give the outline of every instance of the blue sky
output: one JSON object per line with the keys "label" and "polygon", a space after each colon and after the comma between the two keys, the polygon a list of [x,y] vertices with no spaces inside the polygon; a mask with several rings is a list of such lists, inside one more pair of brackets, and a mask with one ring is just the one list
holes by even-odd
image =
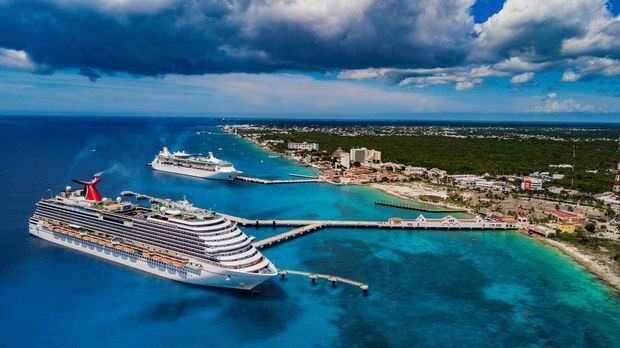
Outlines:
{"label": "blue sky", "polygon": [[620,121],[620,1],[590,0],[419,0],[354,0],[233,0],[226,2],[211,0],[94,0],[87,3],[76,0],[0,0],[0,114],[172,115],[379,118],[450,114],[494,114],[499,119],[520,119],[526,116],[540,120],[569,118],[573,120]]}

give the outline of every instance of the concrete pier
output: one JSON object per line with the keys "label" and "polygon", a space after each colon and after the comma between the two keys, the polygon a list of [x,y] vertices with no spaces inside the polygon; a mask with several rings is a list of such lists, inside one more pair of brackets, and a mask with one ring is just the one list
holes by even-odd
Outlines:
{"label": "concrete pier", "polygon": [[236,179],[242,181],[263,184],[288,184],[311,183],[318,183],[323,181],[316,178],[299,179],[283,180],[274,180],[259,178],[250,177],[242,176],[237,176]]}
{"label": "concrete pier", "polygon": [[293,270],[287,270],[282,269],[277,270],[284,280],[287,275],[292,274],[306,276],[311,279],[312,284],[316,284],[316,279],[325,279],[331,282],[332,286],[336,287],[338,282],[351,285],[358,287],[366,294],[369,288],[368,284],[346,278],[333,275],[307,272],[303,271]]}
{"label": "concrete pier", "polygon": [[376,201],[375,203],[376,205],[385,206],[403,209],[411,210],[415,210],[427,212],[435,212],[439,213],[446,212],[466,212],[466,209],[439,208],[428,208],[417,206],[398,203],[389,202],[381,201]]}
{"label": "concrete pier", "polygon": [[267,238],[257,242],[253,243],[253,246],[258,249],[290,239],[321,229],[324,226],[320,223],[316,223],[308,225],[280,234]]}

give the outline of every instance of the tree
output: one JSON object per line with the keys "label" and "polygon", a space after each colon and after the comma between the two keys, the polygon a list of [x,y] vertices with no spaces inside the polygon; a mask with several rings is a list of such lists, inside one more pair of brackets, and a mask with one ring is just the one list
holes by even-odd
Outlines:
{"label": "tree", "polygon": [[590,222],[591,223],[588,223],[584,226],[585,230],[591,233],[594,233],[595,231],[595,224]]}

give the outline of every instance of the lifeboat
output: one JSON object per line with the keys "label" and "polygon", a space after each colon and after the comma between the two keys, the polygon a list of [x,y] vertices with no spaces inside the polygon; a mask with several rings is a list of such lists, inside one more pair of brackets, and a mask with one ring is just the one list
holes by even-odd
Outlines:
{"label": "lifeboat", "polygon": [[151,254],[145,251],[141,253],[143,254],[142,255],[146,257],[150,257]]}
{"label": "lifeboat", "polygon": [[156,260],[161,260],[162,258],[162,256],[155,254],[151,256],[153,257],[152,258]]}
{"label": "lifeboat", "polygon": [[162,258],[161,260],[166,263],[172,263],[172,260],[168,258],[162,257]]}
{"label": "lifeboat", "polygon": [[185,264],[184,263],[180,261],[174,260],[173,259],[172,263],[177,266],[181,266]]}

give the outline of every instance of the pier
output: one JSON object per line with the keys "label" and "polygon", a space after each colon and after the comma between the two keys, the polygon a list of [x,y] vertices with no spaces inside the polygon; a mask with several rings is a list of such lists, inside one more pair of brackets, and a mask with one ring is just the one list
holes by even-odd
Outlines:
{"label": "pier", "polygon": [[253,243],[253,246],[258,249],[275,244],[279,243],[285,240],[295,238],[304,234],[313,232],[320,229],[324,227],[324,225],[320,223],[315,223],[300,227],[295,229],[284,233],[272,236],[257,242]]}
{"label": "pier", "polygon": [[410,210],[414,210],[428,212],[444,213],[451,212],[466,212],[466,209],[440,208],[436,209],[432,208],[427,208],[419,206],[410,205],[406,204],[390,202],[380,201],[375,201],[375,205],[385,206],[397,208]]}
{"label": "pier", "polygon": [[289,184],[312,183],[319,183],[323,181],[321,179],[315,178],[298,179],[282,180],[275,180],[259,178],[242,176],[237,176],[236,179],[237,180],[254,183],[265,184]]}
{"label": "pier", "polygon": [[357,281],[342,277],[326,274],[306,272],[304,271],[291,270],[279,269],[278,272],[283,280],[285,279],[288,274],[300,275],[305,276],[311,279],[312,284],[316,284],[316,279],[325,279],[331,282],[333,287],[336,287],[338,282],[340,282],[358,287],[366,294],[368,291],[369,287],[367,284]]}

